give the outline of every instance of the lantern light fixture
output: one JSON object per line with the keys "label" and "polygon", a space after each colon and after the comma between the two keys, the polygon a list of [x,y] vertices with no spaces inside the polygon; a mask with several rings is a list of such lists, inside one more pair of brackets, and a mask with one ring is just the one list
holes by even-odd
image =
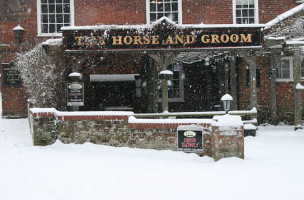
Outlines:
{"label": "lantern light fixture", "polygon": [[21,27],[19,23],[14,29],[13,27],[14,34],[17,40],[19,45],[21,44],[23,35],[25,31],[24,28]]}
{"label": "lantern light fixture", "polygon": [[228,113],[230,109],[231,103],[233,100],[232,96],[228,94],[224,94],[226,95],[222,96],[221,101],[223,102],[223,106],[226,113]]}

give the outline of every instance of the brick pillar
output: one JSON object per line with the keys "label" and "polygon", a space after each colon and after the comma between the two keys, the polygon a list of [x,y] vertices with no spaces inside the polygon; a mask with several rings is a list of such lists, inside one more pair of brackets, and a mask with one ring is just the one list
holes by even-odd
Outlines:
{"label": "brick pillar", "polygon": [[213,119],[217,122],[213,123],[211,128],[212,130],[211,136],[212,144],[212,156],[216,162],[217,161],[223,158],[236,157],[244,159],[244,131],[243,124],[240,116],[234,116],[227,115],[223,116],[217,116]]}
{"label": "brick pillar", "polygon": [[35,111],[35,107],[34,109],[30,109],[29,114],[29,118],[30,130],[32,135],[33,143],[34,146],[44,146],[49,145],[55,143],[58,134],[55,115],[54,112],[48,111],[47,110],[43,111]]}

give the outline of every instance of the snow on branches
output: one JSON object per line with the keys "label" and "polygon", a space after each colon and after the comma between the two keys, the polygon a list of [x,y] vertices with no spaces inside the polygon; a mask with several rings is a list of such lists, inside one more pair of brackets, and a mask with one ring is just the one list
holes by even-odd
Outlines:
{"label": "snow on branches", "polygon": [[36,47],[29,51],[24,53],[19,53],[17,56],[16,68],[20,71],[24,86],[26,87],[30,99],[34,101],[34,105],[37,107],[58,107],[58,100],[63,94],[58,94],[63,92],[61,88],[62,86],[63,80],[64,67],[62,67],[63,62],[60,53],[52,53],[52,55],[47,55],[41,44],[36,46]]}

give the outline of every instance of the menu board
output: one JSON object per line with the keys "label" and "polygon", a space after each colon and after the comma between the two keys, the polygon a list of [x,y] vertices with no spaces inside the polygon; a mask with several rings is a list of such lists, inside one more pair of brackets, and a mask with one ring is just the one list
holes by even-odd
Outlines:
{"label": "menu board", "polygon": [[9,86],[21,86],[22,84],[22,82],[20,76],[20,71],[14,68],[14,64],[12,63],[3,63],[2,66],[3,67],[4,85]]}
{"label": "menu board", "polygon": [[82,83],[68,83],[67,89],[68,93],[68,103],[67,101],[68,106],[84,106],[84,84]]}

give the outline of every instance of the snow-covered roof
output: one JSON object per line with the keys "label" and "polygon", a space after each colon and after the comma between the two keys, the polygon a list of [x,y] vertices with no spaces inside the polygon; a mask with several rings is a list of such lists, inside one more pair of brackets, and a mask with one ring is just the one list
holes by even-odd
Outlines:
{"label": "snow-covered roof", "polygon": [[274,19],[267,23],[266,24],[265,30],[266,29],[268,29],[282,21],[287,18],[299,12],[304,9],[304,3],[300,5],[278,16]]}

